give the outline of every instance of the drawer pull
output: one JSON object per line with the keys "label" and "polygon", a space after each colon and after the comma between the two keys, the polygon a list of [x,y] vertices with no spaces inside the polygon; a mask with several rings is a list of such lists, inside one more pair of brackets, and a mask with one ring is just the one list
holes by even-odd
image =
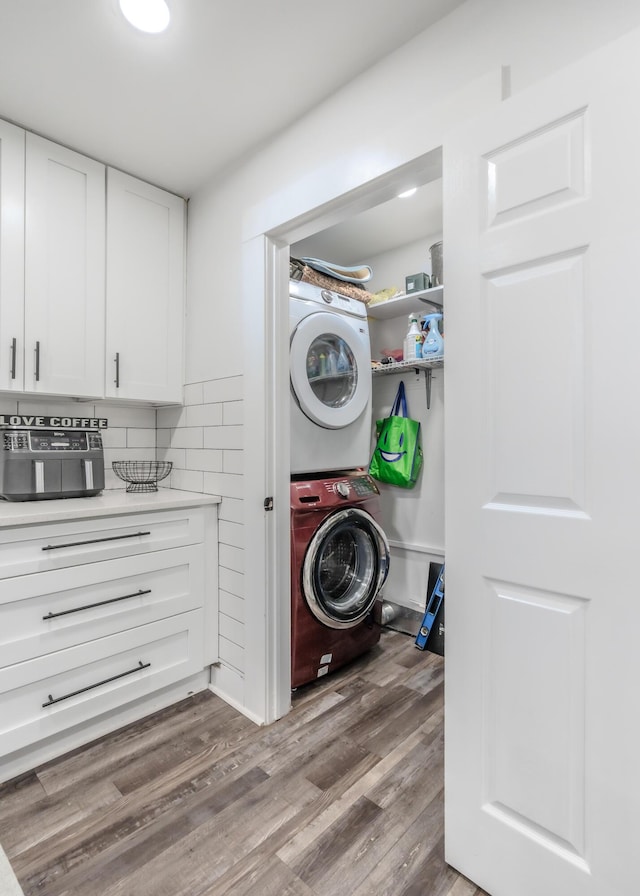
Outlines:
{"label": "drawer pull", "polygon": [[61,697],[53,698],[52,695],[48,695],[48,701],[42,704],[43,709],[44,708],[86,692],[106,684],[135,673],[142,669],[149,668],[152,664],[139,661],[138,666],[122,673],[120,673],[97,683],[77,690]]}
{"label": "drawer pull", "polygon": [[110,604],[142,595],[151,593],[151,589],[141,590],[136,592],[113,598],[81,606],[64,611],[50,612],[46,615],[42,617],[44,621],[86,610]]}
{"label": "drawer pull", "polygon": [[138,537],[152,534],[148,531],[142,532],[143,531],[124,535],[107,537],[96,539],[82,541],[55,545],[48,545],[41,548],[42,551],[46,551],[59,549],[86,545]]}

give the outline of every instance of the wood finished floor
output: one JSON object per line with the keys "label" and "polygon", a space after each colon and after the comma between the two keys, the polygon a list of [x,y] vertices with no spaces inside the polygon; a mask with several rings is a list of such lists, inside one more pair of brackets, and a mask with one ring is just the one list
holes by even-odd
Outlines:
{"label": "wood finished floor", "polygon": [[415,648],[411,637],[383,630],[380,645],[348,667],[297,692],[290,715],[269,727],[259,728],[209,692],[201,694],[107,736],[0,787],[0,841],[27,896],[246,896],[482,896],[483,892],[443,862],[443,659]]}

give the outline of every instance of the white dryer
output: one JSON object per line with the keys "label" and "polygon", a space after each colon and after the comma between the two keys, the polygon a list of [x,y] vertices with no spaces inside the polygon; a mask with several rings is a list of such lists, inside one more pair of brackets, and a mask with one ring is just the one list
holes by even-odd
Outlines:
{"label": "white dryer", "polygon": [[365,303],[304,282],[290,281],[290,373],[291,395],[291,474],[312,474],[340,470],[350,470],[368,465],[371,446],[371,389],[372,383],[369,333]]}

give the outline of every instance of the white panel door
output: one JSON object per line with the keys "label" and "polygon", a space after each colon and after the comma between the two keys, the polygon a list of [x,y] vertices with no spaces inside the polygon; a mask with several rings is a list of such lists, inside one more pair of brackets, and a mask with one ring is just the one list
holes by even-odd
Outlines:
{"label": "white panel door", "polygon": [[142,400],[161,403],[182,401],[185,270],[185,204],[183,199],[109,168],[107,187],[107,346],[106,393],[108,397]]}
{"label": "white panel door", "polygon": [[25,131],[0,120],[0,390],[23,390],[24,320],[24,175]]}
{"label": "white panel door", "polygon": [[640,228],[640,124],[636,109],[640,76],[640,37],[635,33],[513,98],[447,142],[444,149],[444,240],[447,289],[446,442],[447,657],[446,684],[446,860],[495,896],[629,896],[640,891],[637,851],[640,840],[640,715],[636,709],[639,678],[638,520],[640,513],[640,302],[638,295]]}
{"label": "white panel door", "polygon": [[25,391],[83,397],[99,397],[104,394],[105,208],[105,170],[103,165],[28,132],[26,143],[25,301]]}

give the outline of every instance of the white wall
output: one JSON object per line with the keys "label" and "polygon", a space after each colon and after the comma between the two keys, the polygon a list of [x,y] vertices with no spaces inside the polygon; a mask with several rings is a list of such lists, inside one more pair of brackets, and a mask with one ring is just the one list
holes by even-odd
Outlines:
{"label": "white wall", "polygon": [[240,673],[244,666],[244,602],[237,594],[242,592],[244,561],[242,478],[243,470],[242,427],[243,419],[242,378],[237,376],[187,385],[185,392],[185,404],[183,408],[167,407],[157,409],[157,441],[158,459],[172,461],[171,488],[221,495],[223,499],[218,509],[219,531],[219,629],[218,654],[229,670],[232,682],[239,682]]}
{"label": "white wall", "polygon": [[430,246],[442,238],[441,229],[439,232],[413,241],[404,246],[393,249],[367,259],[373,271],[372,277],[367,285],[367,289],[374,293],[387,288],[396,287],[405,291],[405,277],[422,272],[431,273],[431,261],[429,251]]}
{"label": "white wall", "polygon": [[[469,0],[448,17],[387,58],[309,114],[261,152],[192,196],[189,207],[188,261],[187,384],[206,382],[244,374],[253,360],[242,353],[241,328],[252,326],[251,314],[242,321],[242,240],[291,220],[415,158],[442,141],[442,135],[459,120],[461,112],[454,95],[480,77],[505,65],[511,65],[511,88],[515,92],[640,24],[640,5],[623,0],[561,0]],[[245,669],[219,671],[218,688],[250,713],[260,714],[258,692],[264,689],[263,650],[245,650]],[[244,636],[249,647],[264,637],[264,594],[246,595],[239,576],[234,597],[246,603]],[[255,307],[262,309],[263,295],[257,290]],[[258,503],[245,513],[262,514]],[[314,231],[312,222],[308,231],[295,235],[300,239]],[[369,128],[352,122],[370,121]],[[283,84],[282,101],[286,103],[286,88]],[[243,392],[250,408],[252,397]],[[465,115],[473,114],[467,103]]]}
{"label": "white wall", "polygon": [[[444,410],[443,369],[435,369],[432,373],[430,405],[427,409],[426,373],[409,369],[401,375],[374,376],[372,410],[374,420],[388,415],[400,381],[404,381],[410,417],[420,421],[424,463],[417,483],[411,491],[380,483],[383,527],[391,544],[391,560],[389,576],[383,590],[384,600],[423,613],[426,603],[429,566],[430,561],[440,562],[444,561]],[[428,248],[443,237],[439,231],[402,247],[367,259],[374,273],[375,290],[398,284],[404,289],[404,276],[422,271],[431,272]],[[384,349],[400,348],[407,329],[407,314],[397,318],[369,321],[373,358],[381,358]],[[423,305],[422,314],[436,310]]]}

